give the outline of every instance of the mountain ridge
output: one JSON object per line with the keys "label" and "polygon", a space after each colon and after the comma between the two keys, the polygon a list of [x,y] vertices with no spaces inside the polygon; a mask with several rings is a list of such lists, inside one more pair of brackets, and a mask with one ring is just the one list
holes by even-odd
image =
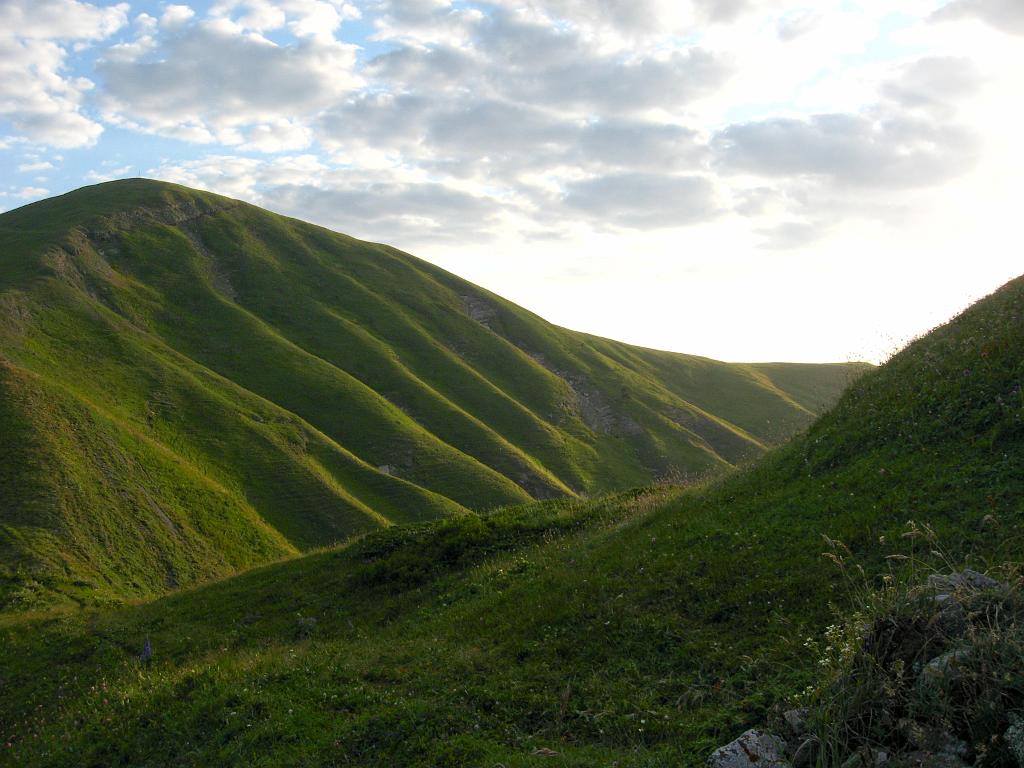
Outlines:
{"label": "mountain ridge", "polygon": [[[736,364],[636,347],[553,326],[511,302],[392,247],[364,242],[238,201],[161,182],[131,179],[89,187],[0,214],[0,352],[8,388],[37,403],[33,412],[6,415],[11,425],[61,436],[45,442],[0,441],[6,459],[39,476],[31,495],[10,472],[3,492],[40,516],[35,520],[0,519],[0,545],[9,552],[2,581],[76,599],[140,597],[352,537],[391,523],[429,519],[558,496],[588,494],[649,483],[661,477],[700,477],[745,462],[805,426],[864,366]],[[154,576],[146,551],[155,551],[161,577]],[[110,567],[110,545],[126,554]],[[103,442],[88,435],[99,424]]]}

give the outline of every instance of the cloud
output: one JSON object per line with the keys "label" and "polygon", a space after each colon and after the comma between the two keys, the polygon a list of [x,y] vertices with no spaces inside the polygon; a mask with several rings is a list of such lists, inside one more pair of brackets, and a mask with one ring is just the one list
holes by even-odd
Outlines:
{"label": "cloud", "polygon": [[878,119],[868,115],[848,114],[822,114],[805,119],[776,118],[730,126],[716,135],[713,143],[718,168],[730,173],[747,173],[768,177],[820,177],[838,185],[882,188],[928,186],[964,173],[976,160],[979,148],[975,134],[964,126],[937,124],[929,120],[896,115]]}
{"label": "cloud", "polygon": [[730,124],[710,137],[711,166],[724,184],[731,186],[732,210],[752,220],[762,238],[762,247],[775,249],[802,246],[819,239],[844,220],[855,219],[895,222],[911,214],[915,196],[924,190],[937,189],[974,169],[984,148],[979,133],[963,119],[963,106],[980,92],[986,80],[971,59],[931,56],[901,64],[878,84],[877,101],[859,111],[814,114],[803,117],[775,117]]}
{"label": "cloud", "polygon": [[660,171],[696,168],[708,153],[696,131],[674,123],[623,117],[614,117],[585,120],[553,110],[514,102],[461,95],[442,100],[408,94],[397,95],[375,93],[360,96],[321,116],[316,127],[319,141],[346,162],[371,149],[462,177],[477,175],[510,184],[525,173],[568,166],[595,171],[609,168]]}
{"label": "cloud", "polygon": [[263,190],[278,185],[315,183],[328,169],[316,156],[310,154],[283,156],[268,160],[260,158],[231,155],[213,154],[198,159],[179,162],[166,162],[155,168],[146,171],[152,177],[259,203]]}
{"label": "cloud", "polygon": [[542,110],[518,104],[485,100],[473,100],[428,114],[426,138],[430,146],[444,157],[475,166],[511,160],[515,163],[522,162],[534,166],[529,156],[533,156],[538,164],[547,164],[571,141],[575,132],[572,124]]}
{"label": "cloud", "polygon": [[49,195],[49,190],[44,188],[27,186],[19,189],[10,195],[22,199],[28,199],[41,198]]}
{"label": "cloud", "polygon": [[451,52],[432,48],[419,55],[419,68],[409,64],[403,78],[391,72],[392,78],[410,83],[412,75],[419,82],[424,70],[437,71],[437,60],[460,76],[462,85],[477,84],[481,92],[535,105],[547,105],[564,112],[573,111],[579,115],[610,115],[656,109],[669,111],[683,109],[690,101],[713,92],[731,75],[728,59],[698,47],[621,52],[603,50],[598,42],[575,30],[567,30],[514,13],[498,10],[488,14],[473,29],[468,45],[479,54],[473,62],[461,61],[456,68]]}
{"label": "cloud", "polygon": [[464,39],[457,45],[424,41],[380,56],[371,62],[366,72],[392,88],[411,90],[468,91],[484,97],[504,99],[534,106],[544,106],[581,116],[619,114],[654,109],[681,111],[692,101],[711,93],[729,77],[731,69],[727,58],[696,47],[623,51],[604,51],[598,42],[574,29],[566,29],[499,8],[462,26]]}
{"label": "cloud", "polygon": [[934,13],[932,18],[937,21],[954,20],[973,17],[977,18],[999,30],[1014,34],[1024,34],[1024,5],[1018,0],[954,0]]}
{"label": "cloud", "polygon": [[955,109],[958,101],[976,94],[986,80],[972,60],[962,57],[925,57],[906,65],[897,77],[883,83],[881,91],[884,96],[907,108],[937,109],[944,114]]}
{"label": "cloud", "polygon": [[17,168],[18,172],[33,172],[53,169],[54,165],[47,161],[36,161],[19,164]]}
{"label": "cloud", "polygon": [[361,13],[355,5],[338,0],[220,0],[211,7],[210,14],[212,18],[228,19],[238,29],[262,33],[287,27],[296,37],[320,37],[328,41],[333,40],[335,32],[345,20],[361,18]]}
{"label": "cloud", "polygon": [[128,6],[124,3],[104,8],[74,0],[8,0],[0,4],[0,119],[6,119],[20,135],[34,142],[61,147],[77,147],[92,145],[102,132],[102,126],[81,112],[85,95],[94,85],[87,78],[70,76],[65,73],[67,53],[63,45],[66,41],[90,42],[108,37],[126,23]]}
{"label": "cloud", "polygon": [[710,154],[697,131],[678,124],[615,118],[592,121],[582,128],[573,143],[576,155],[574,159],[577,165],[597,164],[609,167],[654,172],[668,172],[702,166]]}
{"label": "cloud", "polygon": [[633,173],[601,176],[568,184],[563,202],[566,208],[584,212],[591,221],[599,225],[640,229],[653,229],[688,225],[714,219],[721,211],[715,200],[714,185],[704,176],[669,176],[650,174]]}
{"label": "cloud", "polygon": [[745,173],[768,178],[797,179],[813,178],[839,189],[859,188],[894,189],[934,186],[964,173],[976,163],[981,151],[980,140],[975,131],[957,119],[958,102],[976,94],[985,81],[971,60],[957,57],[925,57],[903,65],[879,86],[879,102],[858,113],[815,114],[804,118],[772,118],[729,125],[711,139],[715,167],[727,174]]}
{"label": "cloud", "polygon": [[[750,0],[531,0],[526,7],[543,18],[569,23],[591,32],[598,30],[612,33],[617,36],[660,36],[694,30],[704,23],[731,22],[754,5]],[[522,8],[524,4],[519,0],[494,0],[496,4],[512,9]]]}
{"label": "cloud", "polygon": [[167,5],[160,19],[159,24],[162,29],[174,29],[182,26],[195,16],[195,12],[188,5]]}
{"label": "cloud", "polygon": [[104,182],[127,177],[135,168],[129,164],[106,171],[101,171],[92,170],[85,174],[85,180],[96,183]]}
{"label": "cloud", "polygon": [[302,122],[349,94],[361,81],[355,73],[355,48],[319,34],[301,37],[290,45],[278,45],[258,35],[246,33],[227,19],[223,18],[175,26],[152,44],[105,57],[96,66],[106,88],[99,100],[108,119],[117,124],[195,142],[245,146],[260,151],[281,151],[308,146],[312,135]]}
{"label": "cloud", "polygon": [[25,40],[96,40],[106,38],[122,27],[126,23],[129,4],[123,2],[107,7],[99,7],[91,3],[74,0],[5,0],[0,6],[0,35]]}
{"label": "cloud", "polygon": [[[86,42],[110,35],[127,22],[127,7],[100,8],[73,0],[0,0],[0,12],[25,35],[0,37],[0,85],[17,95],[0,103],[15,132],[71,147],[94,142],[102,129],[86,109],[90,107],[116,126],[211,146],[210,156],[161,165],[156,172],[164,177],[309,215],[365,237],[433,240],[482,238],[513,221],[516,231],[683,228],[732,213],[773,248],[809,242],[846,217],[877,217],[904,204],[908,191],[940,186],[970,168],[981,150],[978,138],[961,117],[961,106],[987,83],[978,68],[963,57],[933,55],[886,69],[873,60],[826,94],[835,73],[805,70],[804,55],[846,44],[835,58],[862,46],[861,33],[878,31],[869,12],[855,34],[846,34],[850,15],[770,0],[363,0],[358,5],[342,0],[212,0],[205,12],[171,1],[150,14],[138,13],[126,34],[99,56],[94,83],[65,73],[64,33]],[[348,21],[363,14],[375,33],[362,51],[340,41]],[[50,72],[42,92],[24,85],[23,71]],[[758,76],[733,78],[735,62],[747,59]],[[751,104],[759,110],[734,111],[737,91]],[[20,27],[8,9],[35,16]],[[71,25],[54,8],[80,14]],[[948,13],[971,4],[960,0],[941,12]]]}
{"label": "cloud", "polygon": [[412,245],[439,242],[461,243],[486,241],[495,235],[502,206],[491,198],[475,195],[434,182],[412,182],[355,174],[348,178],[336,179],[335,185],[325,188],[306,185],[287,185],[268,189],[263,201],[275,210],[310,219],[347,233],[363,238]]}

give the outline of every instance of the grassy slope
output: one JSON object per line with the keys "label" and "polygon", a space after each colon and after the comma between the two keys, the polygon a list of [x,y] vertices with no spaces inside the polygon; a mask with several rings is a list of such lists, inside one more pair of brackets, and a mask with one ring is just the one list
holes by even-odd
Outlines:
{"label": "grassy slope", "polygon": [[[263,568],[202,588],[135,607],[3,618],[0,721],[11,765],[61,765],[72,755],[82,765],[147,764],[491,766],[701,765],[711,748],[763,719],[770,705],[803,688],[813,672],[800,642],[830,620],[829,602],[844,603],[844,582],[821,554],[823,533],[846,541],[869,573],[878,572],[909,517],[936,527],[952,556],[973,559],[975,566],[1020,557],[1024,544],[1024,277],[863,377],[810,431],[748,470],[705,489],[639,491],[591,502],[564,500],[382,531],[352,546]],[[134,656],[150,636],[155,660],[144,666]]]}
{"label": "grassy slope", "polygon": [[[139,597],[349,538],[393,522],[433,519],[529,500],[598,492],[641,484],[663,475],[701,475],[737,464],[800,428],[862,368],[857,366],[811,366],[781,385],[750,367],[640,349],[560,329],[423,261],[383,246],[365,243],[222,197],[157,182],[130,180],[91,187],[0,215],[0,355],[7,387],[33,390],[32,410],[13,397],[0,405],[0,450],[10,463],[34,470],[3,475],[4,499],[22,499],[0,508],[0,603],[24,606],[59,599]],[[104,439],[89,434],[102,424]]]}

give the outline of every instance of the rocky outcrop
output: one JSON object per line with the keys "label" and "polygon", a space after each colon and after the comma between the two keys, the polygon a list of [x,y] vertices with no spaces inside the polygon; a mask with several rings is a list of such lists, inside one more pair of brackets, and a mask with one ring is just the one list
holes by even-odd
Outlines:
{"label": "rocky outcrop", "polygon": [[[1020,689],[1024,642],[1020,628],[1024,620],[1024,602],[1019,589],[967,568],[956,573],[931,575],[925,584],[907,589],[904,601],[895,603],[893,615],[878,615],[866,623],[852,625],[862,642],[848,669],[826,688],[828,703],[821,709],[789,709],[779,717],[779,735],[754,729],[715,751],[709,759],[709,768],[747,768],[751,766],[810,768],[827,756],[826,764],[850,768],[966,768],[985,765],[1024,768],[1024,698]],[[864,697],[866,692],[888,687],[891,702],[866,700],[847,711],[843,705],[829,711],[837,699]],[[856,732],[865,719],[890,723],[876,732]],[[854,717],[838,743],[836,716]],[[979,717],[988,718],[988,734],[974,732]],[[948,714],[959,709],[963,723]]]}
{"label": "rocky outcrop", "polygon": [[785,756],[785,741],[779,737],[766,732],[752,729],[747,731],[734,741],[717,749],[708,759],[708,768],[791,768]]}

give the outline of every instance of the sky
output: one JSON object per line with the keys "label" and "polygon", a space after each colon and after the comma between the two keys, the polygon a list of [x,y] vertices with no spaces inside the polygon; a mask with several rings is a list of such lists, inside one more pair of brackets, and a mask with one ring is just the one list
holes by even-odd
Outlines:
{"label": "sky", "polygon": [[560,325],[647,346],[735,361],[879,361],[1024,270],[1019,223],[1024,186],[1024,2],[1017,0],[244,0],[89,2],[82,0],[0,0],[0,211],[96,182],[138,175],[209,189],[360,237],[397,246],[492,290]]}

